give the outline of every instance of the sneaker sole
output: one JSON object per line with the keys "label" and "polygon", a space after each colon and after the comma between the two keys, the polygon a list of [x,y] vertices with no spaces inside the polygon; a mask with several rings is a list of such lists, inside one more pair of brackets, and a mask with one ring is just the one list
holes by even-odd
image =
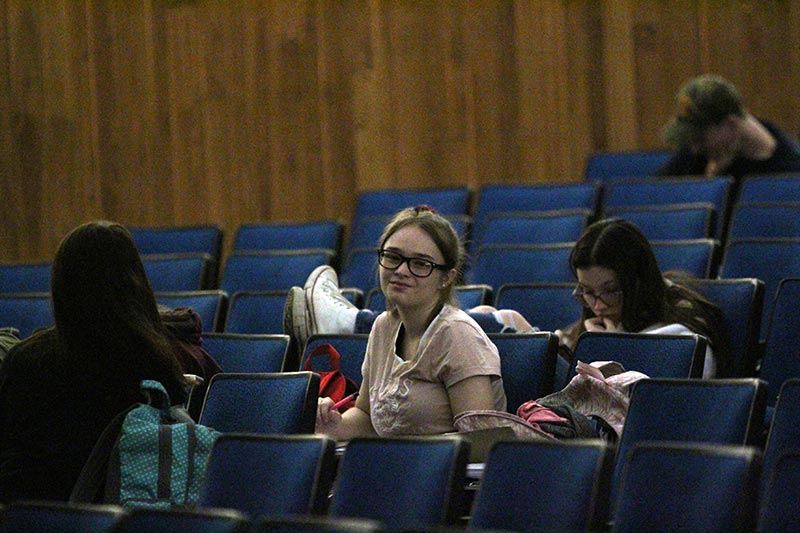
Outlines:
{"label": "sneaker sole", "polygon": [[305,343],[309,336],[308,319],[306,312],[305,299],[305,293],[303,289],[298,287],[292,287],[288,293],[284,308],[283,325],[284,333],[294,337],[303,349]]}

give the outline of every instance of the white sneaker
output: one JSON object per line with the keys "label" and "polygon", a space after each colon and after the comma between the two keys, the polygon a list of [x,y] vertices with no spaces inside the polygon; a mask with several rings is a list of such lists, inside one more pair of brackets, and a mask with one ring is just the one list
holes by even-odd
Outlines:
{"label": "white sneaker", "polygon": [[296,339],[301,349],[303,349],[310,334],[309,327],[308,309],[306,305],[305,292],[303,288],[297,287],[292,287],[288,292],[284,307],[283,322],[283,327],[284,333]]}
{"label": "white sneaker", "polygon": [[305,285],[305,300],[310,321],[309,334],[354,334],[356,316],[358,312],[358,308],[343,296],[339,288],[338,277],[335,271],[332,267],[325,265],[316,268],[309,277]]}

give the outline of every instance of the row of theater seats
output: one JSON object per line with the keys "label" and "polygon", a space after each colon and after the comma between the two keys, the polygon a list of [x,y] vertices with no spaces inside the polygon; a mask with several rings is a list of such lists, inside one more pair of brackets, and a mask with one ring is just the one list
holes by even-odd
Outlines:
{"label": "row of theater seats", "polygon": [[[245,399],[255,393],[253,387],[226,386],[228,422],[212,451],[198,509],[173,512],[55,505],[11,505],[0,518],[0,531],[36,531],[35,525],[56,519],[62,531],[73,520],[94,520],[91,531],[210,531],[204,521],[226,519],[240,528],[283,527],[285,531],[363,531],[429,531],[447,527],[479,531],[580,531],[591,530],[636,531],[647,530],[784,531],[800,527],[800,515],[795,508],[800,471],[800,380],[790,380],[782,389],[765,445],[761,446],[761,422],[764,411],[764,390],[760,380],[708,380],[653,379],[638,382],[633,388],[626,424],[617,447],[593,440],[574,441],[497,439],[484,456],[473,456],[474,432],[450,436],[393,438],[355,438],[339,449],[331,439],[288,429],[259,432],[238,421],[239,414],[261,407]],[[206,402],[212,401],[217,379],[262,382],[306,378],[308,399],[316,397],[314,374],[301,373],[290,376],[236,375],[212,379]],[[303,410],[297,400],[275,406],[272,417],[290,416]],[[270,399],[280,396],[274,388]],[[242,531],[230,528],[213,531]]]}
{"label": "row of theater seats", "polygon": [[[679,270],[695,277],[729,279],[755,276],[765,282],[768,294],[774,294],[780,279],[800,276],[800,238],[753,238],[731,241],[722,249],[715,239],[653,241],[653,248],[663,271]],[[563,242],[544,245],[498,244],[484,246],[470,263],[464,282],[470,284],[484,284],[496,288],[509,283],[556,283],[573,281],[574,277],[568,266],[568,258],[573,242]],[[316,266],[330,263],[331,253],[324,251],[296,251],[291,253],[261,252],[235,254],[230,256],[223,272],[219,288],[230,295],[244,291],[285,291],[293,285],[301,285]],[[145,256],[144,264],[154,290],[161,292],[200,290],[207,284],[202,281],[208,277],[209,263],[205,258],[193,256]],[[50,264],[37,265],[17,264],[0,265],[0,293],[48,292],[49,286]],[[341,284],[365,295],[377,285],[377,258],[374,248],[357,250],[351,254],[351,270],[339,270]]]}
{"label": "row of theater seats", "polygon": [[[628,452],[645,442],[678,441],[684,443],[740,447],[734,454],[746,459],[747,465],[741,477],[729,478],[727,489],[736,491],[737,497],[727,509],[735,520],[747,519],[747,511],[754,511],[760,492],[765,492],[775,479],[775,465],[781,462],[781,455],[797,448],[800,389],[800,380],[789,380],[783,387],[770,421],[768,437],[764,440],[766,393],[764,383],[758,379],[706,380],[672,378],[645,380],[634,386],[624,431],[605,474],[598,468],[592,476],[593,481],[611,489],[609,502],[591,501],[592,505],[576,506],[571,516],[581,509],[588,519],[589,510],[596,509],[604,521],[603,508],[622,504],[626,462],[634,456]],[[300,433],[311,430],[319,382],[315,374],[301,373],[264,375],[219,375],[211,380],[200,421],[228,433]],[[376,497],[409,502],[395,492],[407,477],[416,476],[409,463],[423,468],[415,474],[430,484],[430,466],[415,461],[389,460],[390,452],[373,449],[363,457],[374,457],[379,464],[371,467],[386,473],[386,478],[371,478],[364,463],[352,470],[362,483],[358,488]],[[498,484],[496,497],[510,498],[508,491],[514,478],[525,486],[519,488],[518,498],[529,503],[520,495],[529,494],[528,485],[543,485],[541,455],[528,452],[531,476],[521,475],[522,459],[505,465],[505,471],[514,475]],[[643,470],[637,468],[637,475],[649,476],[649,483],[668,493],[685,494],[675,488],[697,482],[697,465],[679,460],[686,470],[667,469],[673,477],[666,476],[653,465]],[[383,520],[398,519],[402,511],[374,501],[361,508],[354,502],[350,511],[342,514]],[[726,485],[719,482],[721,473],[709,468],[709,458],[726,454],[726,449],[701,451],[700,464],[706,464],[707,486],[690,486],[694,490],[719,490]],[[241,497],[251,506],[254,488],[242,486],[235,494],[220,492],[226,499],[211,504],[241,508]],[[241,472],[236,476],[235,466],[250,472],[255,466],[237,459],[218,471],[241,482],[248,478]],[[670,489],[654,482],[657,478],[677,483]],[[436,509],[460,508],[454,503],[440,502]],[[553,483],[565,482],[560,472],[546,480]],[[484,512],[502,513],[495,502]],[[482,527],[505,528],[499,523],[483,523]],[[563,498],[563,491],[546,491],[555,497]],[[608,491],[586,491],[602,498]],[[641,500],[641,486],[632,495]],[[694,519],[709,515],[694,512]],[[292,423],[275,425],[284,418]],[[232,458],[242,457],[242,453],[231,453]],[[491,473],[492,460],[490,456],[487,467]],[[253,507],[242,510],[254,515]],[[418,484],[413,493],[421,492]],[[276,398],[288,398],[276,403]],[[547,510],[552,506],[542,502]],[[400,457],[408,457],[407,450]],[[763,471],[760,466],[763,453]]]}
{"label": "row of theater seats", "polygon": [[[375,246],[388,216],[405,206],[427,202],[452,219],[471,247],[464,282],[498,287],[506,283],[572,281],[565,259],[573,243],[591,220],[610,215],[627,217],[639,225],[652,241],[663,270],[683,270],[696,277],[715,278],[757,277],[765,282],[768,294],[774,293],[779,279],[800,275],[800,229],[798,225],[800,205],[800,181],[796,176],[746,177],[736,189],[732,178],[628,179],[615,181],[527,185],[485,185],[477,192],[473,209],[471,192],[467,187],[363,192],[358,197],[356,212],[351,223],[347,248],[342,245],[345,225],[338,221],[249,224],[237,228],[231,254],[222,260],[222,230],[215,226],[183,228],[131,228],[156,292],[208,289],[219,289],[231,294],[242,291],[284,290],[303,283],[307,275],[319,264],[333,264],[339,273],[342,285],[368,293],[376,284]],[[0,293],[45,292],[49,289],[49,263],[32,265],[0,264]]]}
{"label": "row of theater seats", "polygon": [[[321,344],[331,344],[341,355],[340,370],[357,384],[361,383],[361,372],[368,336],[363,334],[320,334],[311,336],[299,355],[294,354],[288,335],[270,335],[209,333],[204,336],[204,344],[226,373],[287,372],[302,370],[326,371],[331,369],[316,362],[313,367],[308,367],[309,354]],[[654,378],[692,379],[701,377],[704,364],[707,342],[702,335],[685,336],[624,333],[604,334],[589,332],[580,337],[574,350],[574,361],[590,362],[609,360],[619,361],[624,368],[638,370]],[[522,403],[545,396],[563,388],[575,374],[574,366],[558,355],[558,339],[551,331],[521,334],[488,334],[498,348],[505,392],[508,400],[508,411],[515,414]],[[787,379],[800,378],[795,343],[788,346],[768,347],[758,370],[749,373],[739,372],[742,377],[757,377],[762,381],[766,395],[767,411],[764,420],[769,421],[781,386]],[[739,359],[736,364],[745,364]]]}
{"label": "row of theater seats", "polygon": [[[719,280],[688,279],[683,282],[703,294],[721,308],[733,358],[735,375],[741,377],[760,377],[768,382],[773,399],[781,382],[789,377],[800,376],[800,365],[796,356],[796,347],[800,338],[800,277],[782,280],[775,295],[766,294],[763,281],[752,278]],[[292,345],[288,349],[263,358],[260,366],[248,354],[255,353],[274,354],[260,345],[277,334],[288,344],[290,338],[281,336],[285,291],[261,291],[236,293],[230,298],[222,290],[175,293],[157,293],[158,302],[170,308],[191,307],[199,314],[204,325],[206,346],[211,354],[235,371],[297,370],[301,368],[300,355],[305,347]],[[551,284],[510,284],[501,286],[496,292],[487,286],[460,286],[458,292],[462,307],[469,308],[482,303],[493,303],[496,307],[517,309],[543,331],[552,331],[572,323],[579,314],[579,307],[572,297],[573,283],[555,283]],[[17,327],[24,338],[36,329],[53,324],[49,294],[31,294],[0,295],[0,320],[4,325]],[[385,304],[378,293],[371,293],[368,301],[370,309],[381,310]],[[241,352],[242,362],[224,362],[228,352],[244,351],[246,344],[254,348]],[[353,364],[351,375],[359,374],[360,361]],[[354,351],[353,357],[363,356],[363,347]],[[235,341],[239,344],[234,348],[225,348]],[[689,372],[677,377],[690,377]]]}
{"label": "row of theater seats", "polygon": [[[355,213],[349,224],[349,240],[344,248],[345,223],[330,220],[302,223],[264,223],[244,224],[236,229],[232,245],[232,254],[294,250],[328,252],[327,259],[348,275],[352,251],[364,248],[374,248],[388,218],[403,207],[427,203],[451,219],[470,245],[472,256],[477,255],[481,246],[517,244],[550,244],[574,241],[589,221],[606,215],[623,216],[639,224],[651,240],[715,239],[721,242],[756,237],[797,237],[796,217],[763,217],[764,209],[781,204],[780,214],[791,214],[792,203],[800,201],[800,186],[793,175],[749,176],[738,185],[729,177],[701,178],[697,177],[625,179],[608,182],[517,184],[486,184],[474,194],[468,187],[366,191],[358,195]],[[210,264],[205,278],[194,277],[190,289],[231,288],[218,285],[226,280],[216,278],[224,263],[222,255],[223,230],[217,225],[194,227],[131,228],[141,253],[152,256],[205,254]],[[737,216],[728,233],[722,234],[732,213]],[[6,287],[0,285],[0,291],[7,292]]]}

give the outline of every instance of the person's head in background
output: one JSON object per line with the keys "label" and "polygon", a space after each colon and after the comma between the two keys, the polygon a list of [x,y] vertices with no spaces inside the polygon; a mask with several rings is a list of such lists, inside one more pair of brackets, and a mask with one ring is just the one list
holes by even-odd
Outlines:
{"label": "person's head in background", "polygon": [[380,238],[379,255],[380,284],[388,304],[410,309],[422,308],[434,313],[445,303],[456,304],[456,281],[463,267],[465,253],[463,245],[457,233],[449,221],[427,206],[419,206],[401,210],[386,226]]}
{"label": "person's head in background", "polygon": [[748,115],[743,105],[739,91],[733,84],[718,75],[704,74],[689,81],[681,88],[676,97],[677,110],[675,116],[667,126],[664,132],[664,136],[668,143],[677,148],[687,147],[693,154],[706,156],[716,166],[707,173],[722,172],[742,150],[743,134],[743,125]]}
{"label": "person's head in background", "polygon": [[99,379],[109,385],[116,383],[138,388],[140,379],[159,379],[167,388],[182,381],[182,373],[174,355],[159,314],[154,294],[147,278],[142,261],[130,233],[121,224],[105,221],[92,221],[76,227],[61,241],[53,262],[51,284],[54,319],[59,338],[74,361],[87,375],[87,379]]}
{"label": "person's head in background", "polygon": [[665,315],[665,283],[650,243],[638,227],[626,220],[613,218],[598,221],[587,228],[572,249],[569,260],[570,266],[578,281],[576,296],[583,305],[582,319],[601,316],[621,325],[627,331],[638,331],[654,323],[662,321]]}

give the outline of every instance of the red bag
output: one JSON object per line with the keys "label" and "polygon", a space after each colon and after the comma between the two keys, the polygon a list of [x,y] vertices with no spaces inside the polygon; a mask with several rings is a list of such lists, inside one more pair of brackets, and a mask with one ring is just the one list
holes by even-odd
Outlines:
{"label": "red bag", "polygon": [[[333,345],[326,343],[318,346],[310,353],[304,364],[304,370],[314,372],[320,375],[320,385],[319,398],[329,397],[336,403],[347,396],[358,391],[358,387],[354,381],[344,375],[340,370],[340,355]],[[330,370],[322,371],[314,369],[312,365],[312,361],[316,356],[318,359],[327,357]],[[339,412],[343,412],[356,404],[354,398],[339,408]]]}

